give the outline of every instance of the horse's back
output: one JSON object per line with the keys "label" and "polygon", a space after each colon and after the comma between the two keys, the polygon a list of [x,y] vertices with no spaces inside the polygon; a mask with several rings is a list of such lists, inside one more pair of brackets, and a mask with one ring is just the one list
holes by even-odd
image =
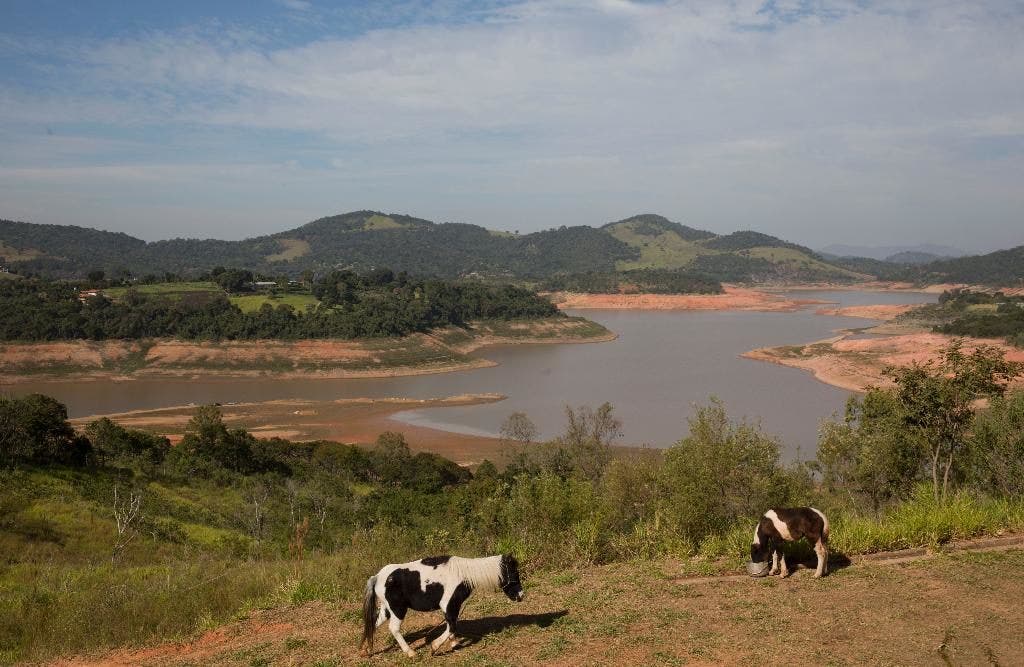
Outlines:
{"label": "horse's back", "polygon": [[822,512],[812,507],[796,507],[792,508],[775,508],[765,513],[765,518],[770,518],[772,512],[786,527],[790,535],[787,539],[795,540],[805,537],[812,541],[828,536],[828,521]]}

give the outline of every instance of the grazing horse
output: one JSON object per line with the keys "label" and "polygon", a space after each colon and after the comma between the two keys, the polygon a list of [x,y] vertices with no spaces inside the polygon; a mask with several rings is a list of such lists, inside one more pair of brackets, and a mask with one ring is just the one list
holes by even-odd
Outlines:
{"label": "grazing horse", "polygon": [[765,563],[770,553],[772,557],[772,566],[769,575],[780,574],[780,555],[781,555],[781,575],[784,579],[789,573],[784,554],[779,553],[779,541],[795,541],[805,537],[813,546],[817,557],[816,579],[826,574],[828,555],[829,521],[822,512],[812,507],[799,507],[797,508],[781,508],[768,510],[761,518],[756,527],[751,548],[751,563]]}
{"label": "grazing horse", "polygon": [[[389,629],[403,652],[410,657],[416,656],[399,631],[408,610],[425,611],[442,610],[446,624],[445,632],[431,643],[431,652],[435,653],[450,638],[455,639],[456,625],[461,606],[475,589],[501,590],[512,601],[521,601],[524,597],[516,559],[510,555],[499,555],[481,558],[463,558],[445,555],[425,558],[407,563],[386,565],[367,581],[363,609],[364,630],[361,646],[366,645],[368,654],[372,653],[374,633],[385,621],[389,621]],[[380,600],[379,612],[376,604]]]}

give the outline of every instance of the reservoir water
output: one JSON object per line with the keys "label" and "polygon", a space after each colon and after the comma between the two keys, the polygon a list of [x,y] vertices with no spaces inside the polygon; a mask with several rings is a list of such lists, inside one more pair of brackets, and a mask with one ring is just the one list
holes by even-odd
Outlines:
{"label": "reservoir water", "polygon": [[[244,402],[293,398],[323,400],[354,397],[396,397],[427,398],[469,393],[501,393],[508,399],[485,405],[407,411],[396,416],[401,421],[459,432],[495,435],[510,412],[526,412],[545,437],[556,435],[564,425],[564,406],[612,404],[623,423],[623,443],[666,447],[687,434],[687,418],[713,395],[721,400],[732,417],[760,421],[765,430],[781,438],[785,458],[814,455],[819,422],[842,409],[850,393],[821,383],[804,371],[741,358],[743,352],[760,347],[804,343],[828,337],[836,330],[872,326],[878,322],[854,318],[817,315],[811,307],[796,312],[776,313],[737,311],[630,311],[588,310],[575,313],[599,322],[620,336],[608,343],[490,347],[475,353],[500,364],[494,367],[451,373],[395,378],[336,380],[296,379],[238,379],[136,380],[121,382],[51,382],[16,385],[14,393],[44,392],[67,404],[71,417],[189,404]],[[843,291],[799,291],[792,296],[850,305],[930,302],[937,298],[932,294]]]}

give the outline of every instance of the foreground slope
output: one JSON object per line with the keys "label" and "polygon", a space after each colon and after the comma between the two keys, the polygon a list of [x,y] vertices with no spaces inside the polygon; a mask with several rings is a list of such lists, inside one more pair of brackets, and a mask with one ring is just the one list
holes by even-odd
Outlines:
{"label": "foreground slope", "polygon": [[[515,606],[498,594],[475,594],[464,608],[460,629],[465,644],[452,653],[431,659],[444,664],[468,665],[775,664],[809,665],[918,664],[1024,664],[1024,608],[1017,603],[1024,594],[1024,550],[987,553],[967,553],[896,565],[853,565],[818,581],[802,570],[786,580],[735,578],[690,580],[674,577],[672,564],[633,563],[540,575],[527,582],[527,600]],[[368,661],[358,655],[360,602],[354,594],[344,601],[278,606],[254,613],[246,619],[211,631],[192,641],[78,657],[71,665],[297,664],[409,664],[385,631],[378,639],[378,653]],[[402,629],[421,660],[431,660],[423,638],[438,634],[439,615],[411,613]]]}

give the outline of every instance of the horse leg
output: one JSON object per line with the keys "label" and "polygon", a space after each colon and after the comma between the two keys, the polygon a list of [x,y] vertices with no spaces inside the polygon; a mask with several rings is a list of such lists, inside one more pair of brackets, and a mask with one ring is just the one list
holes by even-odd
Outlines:
{"label": "horse leg", "polygon": [[452,631],[452,624],[449,622],[447,610],[452,594],[446,591],[441,600],[439,606],[445,618],[445,630],[441,635],[431,642],[431,653],[432,655],[439,651],[446,641],[451,637]]}
{"label": "horse leg", "polygon": [[780,577],[785,578],[789,576],[789,570],[786,561],[784,552],[780,556]]}
{"label": "horse leg", "polygon": [[449,599],[442,603],[446,624],[445,632],[436,640],[432,644],[432,651],[436,651],[439,648],[450,638],[453,643],[453,649],[458,643],[458,639],[455,634],[459,614],[462,606],[471,593],[471,589],[463,583],[455,588]]}
{"label": "horse leg", "polygon": [[773,542],[771,542],[769,547],[771,551],[772,555],[772,566],[769,572],[769,576],[773,576],[779,573],[779,551],[776,544]]}
{"label": "horse leg", "polygon": [[415,653],[409,646],[400,632],[400,628],[402,621],[398,616],[393,614],[390,619],[389,624],[389,629],[402,651],[409,657],[415,657]]}
{"label": "horse leg", "polygon": [[827,573],[828,548],[823,539],[820,537],[815,545],[815,550],[818,560],[816,571],[814,577],[819,578]]}

